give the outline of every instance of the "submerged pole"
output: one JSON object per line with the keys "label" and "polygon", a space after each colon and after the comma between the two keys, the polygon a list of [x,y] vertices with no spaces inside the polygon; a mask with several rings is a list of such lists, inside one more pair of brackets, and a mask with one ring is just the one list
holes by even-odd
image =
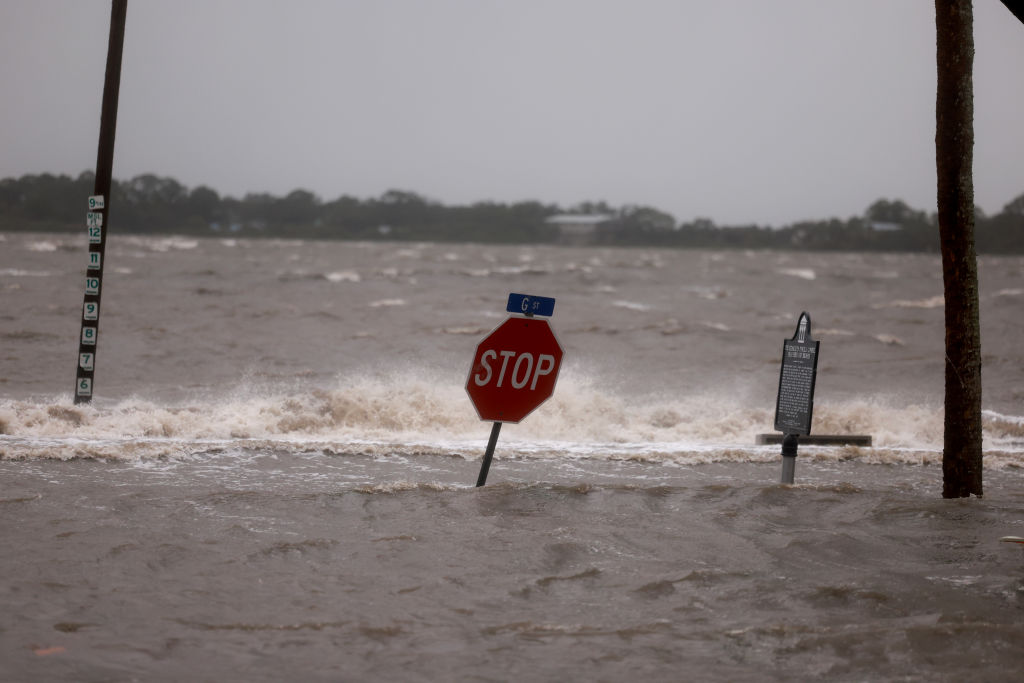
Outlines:
{"label": "submerged pole", "polygon": [[74,403],[91,402],[94,390],[94,379],[103,273],[106,237],[111,196],[112,170],[125,25],[127,0],[113,0],[101,111],[100,129],[93,196],[89,197],[87,217],[89,248],[81,323]]}
{"label": "submerged pole", "polygon": [[502,423],[496,421],[493,424],[489,440],[481,467],[476,486],[481,487],[485,485],[489,469],[498,438]]}
{"label": "submerged pole", "polygon": [[795,477],[795,467],[798,445],[798,434],[787,433],[784,436],[782,444],[782,470],[781,483],[786,484],[793,484]]}

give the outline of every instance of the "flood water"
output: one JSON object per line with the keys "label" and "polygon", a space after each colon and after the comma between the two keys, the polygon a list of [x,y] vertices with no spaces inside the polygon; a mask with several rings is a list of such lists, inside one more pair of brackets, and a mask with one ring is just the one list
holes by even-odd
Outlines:
{"label": "flood water", "polygon": [[[941,271],[938,256],[247,240],[114,236],[108,241],[94,402],[77,406],[71,401],[87,250],[84,235],[0,234],[0,651],[2,680],[620,680],[638,675],[654,680],[1016,680],[1024,671],[1024,547],[998,540],[1024,530],[1024,258],[980,259],[984,394],[985,497],[947,502],[941,494],[943,336]],[[479,419],[464,390],[476,343],[501,321],[510,291],[556,297],[552,326],[566,354],[554,396],[519,424],[504,424],[486,487],[474,487],[491,424]],[[771,432],[783,339],[793,335],[800,311],[809,312],[820,347],[813,433],[872,435],[873,447],[800,447],[794,486],[781,485],[779,447],[754,445],[756,434]]]}

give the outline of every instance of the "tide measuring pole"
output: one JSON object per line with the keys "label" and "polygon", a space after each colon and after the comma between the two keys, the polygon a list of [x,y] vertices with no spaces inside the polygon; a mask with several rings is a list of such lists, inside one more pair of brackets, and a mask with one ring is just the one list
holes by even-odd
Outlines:
{"label": "tide measuring pole", "polygon": [[92,401],[95,367],[106,238],[109,223],[106,219],[109,215],[113,157],[127,0],[113,0],[101,112],[100,130],[93,196],[88,197],[88,210],[86,217],[89,247],[81,325],[74,397],[74,404]]}
{"label": "tide measuring pole", "polygon": [[819,343],[811,338],[811,321],[808,313],[803,312],[800,316],[795,334],[791,339],[785,340],[781,367],[774,428],[784,433],[782,447],[783,465],[781,483],[794,484],[795,465],[799,435],[810,435]]}
{"label": "tide measuring pole", "polygon": [[485,485],[502,422],[517,423],[552,395],[559,370],[563,351],[546,320],[535,318],[536,315],[550,317],[553,313],[555,300],[551,298],[510,293],[506,310],[512,314],[479,343],[467,378],[466,389],[481,419],[494,422],[476,485],[480,487]]}

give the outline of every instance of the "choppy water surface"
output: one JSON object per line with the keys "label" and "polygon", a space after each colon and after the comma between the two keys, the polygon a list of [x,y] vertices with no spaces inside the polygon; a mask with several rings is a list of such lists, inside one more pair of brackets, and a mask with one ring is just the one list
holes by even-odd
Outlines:
{"label": "choppy water surface", "polygon": [[[5,551],[0,560],[0,678],[12,680],[544,680],[553,678],[755,680],[828,676],[840,680],[1014,680],[1024,671],[1024,548],[998,539],[1024,533],[1024,329],[1024,258],[981,260],[985,398],[985,499],[941,500],[942,289],[938,257],[918,255],[807,254],[414,244],[361,244],[120,237],[108,243],[95,403],[76,407],[71,402],[85,254],[84,237],[0,234],[0,527]],[[463,389],[475,343],[501,320],[509,290],[557,297],[552,323],[567,354],[555,396],[520,425],[504,425],[487,488],[473,488],[490,425],[478,421]],[[873,448],[801,446],[796,487],[781,486],[778,448],[753,446],[755,434],[770,431],[781,347],[802,309],[810,312],[821,345],[814,432],[872,434]]]}

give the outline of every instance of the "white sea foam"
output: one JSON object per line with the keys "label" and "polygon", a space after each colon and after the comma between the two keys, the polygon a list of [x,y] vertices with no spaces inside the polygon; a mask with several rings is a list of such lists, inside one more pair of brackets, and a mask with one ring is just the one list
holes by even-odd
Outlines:
{"label": "white sea foam", "polygon": [[48,271],[36,270],[28,270],[12,268],[4,268],[0,270],[0,276],[15,277],[49,277],[52,273]]}
{"label": "white sea foam", "polygon": [[784,268],[777,271],[781,274],[808,280],[816,280],[816,274],[813,269],[805,268]]}
{"label": "white sea foam", "polygon": [[[409,373],[383,378],[343,378],[334,389],[270,390],[266,387],[240,388],[229,395],[168,405],[138,399],[74,406],[65,397],[42,401],[0,400],[0,452],[3,458],[54,458],[95,457],[122,460],[185,456],[220,449],[253,449],[380,454],[476,456],[490,426],[477,418],[459,380]],[[586,380],[569,376],[560,381],[558,393],[520,424],[506,425],[501,437],[503,457],[592,458],[685,464],[718,461],[760,462],[777,456],[777,448],[753,446],[756,434],[773,431],[771,407],[749,407],[730,397],[715,398],[707,396],[650,398],[639,401],[611,393]],[[816,405],[814,427],[817,434],[872,434],[874,448],[802,448],[803,454],[826,460],[860,459],[869,462],[922,464],[941,460],[942,408],[866,399]],[[985,411],[986,466],[1024,468],[1024,418]]]}
{"label": "white sea foam", "polygon": [[199,244],[198,239],[192,239],[176,236],[161,238],[146,237],[138,236],[125,236],[121,238],[121,243],[127,245],[145,248],[153,252],[163,253],[173,250],[191,250],[197,248]]}
{"label": "white sea foam", "polygon": [[512,275],[533,274],[538,275],[552,273],[553,269],[543,266],[528,263],[521,266],[506,266],[494,268],[492,272],[503,275]]}
{"label": "white sea foam", "polygon": [[350,270],[346,270],[344,271],[337,271],[329,273],[325,276],[328,281],[337,283],[342,282],[347,282],[356,283],[360,282],[362,278],[356,271]]}
{"label": "white sea foam", "polygon": [[923,299],[913,300],[904,300],[900,299],[885,303],[875,305],[874,308],[915,308],[930,309],[942,307],[944,304],[944,296],[940,295]]}
{"label": "white sea foam", "polygon": [[454,326],[452,327],[447,327],[441,328],[441,332],[445,334],[456,335],[480,335],[488,331],[479,326]]}
{"label": "white sea foam", "polygon": [[629,310],[640,311],[642,312],[651,310],[651,306],[647,304],[637,302],[622,300],[611,301],[611,305],[617,307]]}
{"label": "white sea foam", "polygon": [[486,268],[471,268],[467,269],[463,269],[460,273],[469,277],[488,277],[491,273],[490,269]]}
{"label": "white sea foam", "polygon": [[873,338],[884,344],[892,346],[904,346],[905,342],[894,335],[882,333],[880,334],[873,335]]}

